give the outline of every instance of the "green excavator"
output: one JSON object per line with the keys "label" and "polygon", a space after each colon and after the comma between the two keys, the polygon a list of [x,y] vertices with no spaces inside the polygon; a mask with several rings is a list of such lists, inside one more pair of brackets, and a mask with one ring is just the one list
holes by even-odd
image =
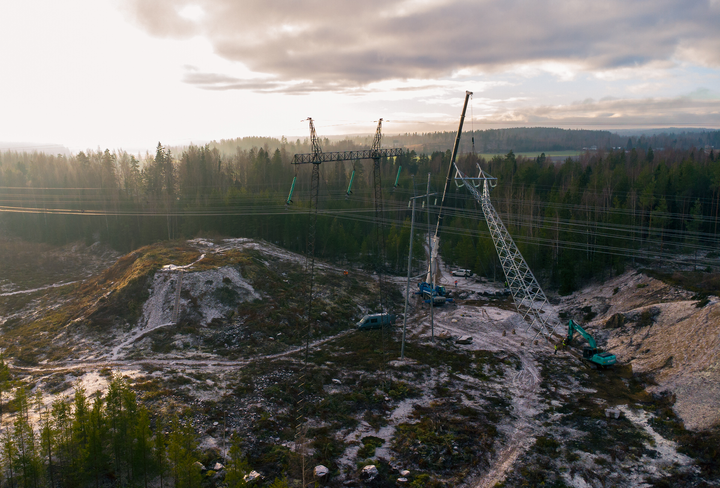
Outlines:
{"label": "green excavator", "polygon": [[599,349],[596,342],[593,337],[571,319],[568,326],[568,336],[563,342],[563,346],[569,346],[576,331],[581,336],[586,339],[589,345],[584,347],[583,350],[582,358],[593,365],[604,367],[611,366],[616,363],[616,356],[608,352],[604,352]]}

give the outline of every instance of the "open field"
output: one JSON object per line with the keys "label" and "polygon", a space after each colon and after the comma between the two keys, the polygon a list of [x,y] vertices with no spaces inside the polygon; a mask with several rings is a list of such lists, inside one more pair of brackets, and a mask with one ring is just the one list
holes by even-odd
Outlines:
{"label": "open field", "polygon": [[[520,152],[515,152],[515,156],[522,156],[528,158],[535,158],[539,156],[544,152],[546,156],[563,160],[568,157],[575,157],[586,152],[581,150],[572,150],[554,151],[548,150],[546,151]],[[508,152],[502,153],[480,153],[478,156],[482,157],[487,160],[489,160],[496,156],[504,157]]]}

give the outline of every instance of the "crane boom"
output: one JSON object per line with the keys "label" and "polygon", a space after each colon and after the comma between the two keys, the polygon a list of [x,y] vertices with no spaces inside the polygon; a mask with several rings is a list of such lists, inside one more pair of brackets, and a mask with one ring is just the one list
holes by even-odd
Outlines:
{"label": "crane boom", "polygon": [[437,258],[439,247],[439,230],[441,225],[443,209],[446,196],[449,187],[452,180],[452,172],[455,166],[455,161],[459,147],[465,115],[469,99],[474,93],[466,91],[463,107],[456,136],[451,154],[451,158],[441,199],[435,231],[432,241],[430,250],[431,256],[427,276],[425,282],[434,284],[436,279],[434,271],[436,266]]}

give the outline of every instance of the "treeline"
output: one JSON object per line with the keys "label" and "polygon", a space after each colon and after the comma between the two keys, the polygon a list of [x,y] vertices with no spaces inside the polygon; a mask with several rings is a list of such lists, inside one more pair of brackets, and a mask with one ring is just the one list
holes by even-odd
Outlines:
{"label": "treeline", "polygon": [[[30,396],[22,385],[14,389],[14,396],[9,403],[14,411],[13,421],[3,423],[0,441],[0,485],[10,488],[72,487],[127,486],[154,486],[178,488],[200,488],[209,473],[203,473],[202,454],[198,448],[198,434],[188,418],[182,421],[175,415],[163,421],[163,417],[142,405],[122,377],[114,376],[105,395],[99,392],[89,397],[82,388],[76,388],[73,398],[61,398],[45,406],[39,388],[36,396]],[[246,486],[244,476],[250,472],[250,466],[241,449],[240,438],[233,437],[224,469],[224,482],[231,488]],[[278,482],[273,485],[277,488],[288,485]]]}
{"label": "treeline", "polygon": [[[155,241],[203,234],[261,238],[298,252],[306,250],[307,213],[302,208],[308,204],[310,189],[310,167],[291,167],[292,145],[271,151],[267,148],[238,149],[232,156],[223,156],[217,148],[191,146],[177,156],[159,143],[154,157],[147,157],[141,161],[126,152],[92,151],[71,157],[21,153],[4,153],[0,159],[0,204],[5,212],[2,219],[8,229],[25,238],[59,244],[83,238],[88,244],[100,240],[126,252]],[[366,162],[327,164],[322,171],[322,208],[326,211],[349,214],[345,220],[321,216],[318,222],[319,241],[316,248],[318,257],[370,263],[378,239],[374,235],[371,165]],[[432,160],[409,154],[391,161],[383,160],[381,164],[384,181],[392,184],[400,166],[411,172],[440,170],[442,154]],[[393,268],[404,269],[409,233],[402,225],[389,225],[386,243],[393,252]],[[292,211],[286,211],[285,202],[294,174],[299,176]],[[348,142],[326,142],[325,150],[346,150]],[[345,199],[349,175],[355,170],[351,199]],[[418,257],[423,253],[418,244]],[[402,180],[407,187],[409,177]]]}
{"label": "treeline", "polygon": [[[576,159],[568,158],[559,165],[542,156],[532,159],[516,157],[513,152],[480,164],[486,171],[497,178],[497,188],[490,193],[493,203],[531,268],[540,273],[563,293],[571,292],[589,278],[614,271],[619,273],[630,260],[645,263],[662,261],[702,263],[716,255],[720,201],[720,159],[713,150],[665,150],[659,151],[635,149],[588,153]],[[483,274],[499,276],[496,253],[484,220],[478,217],[476,202],[463,195],[464,213],[460,212],[447,223],[450,228],[469,230],[448,234],[443,241],[442,253],[445,259]],[[467,155],[459,164],[469,170],[478,161]]]}
{"label": "treeline", "polygon": [[[59,244],[82,239],[89,243],[101,240],[126,253],[149,242],[202,235],[261,238],[296,252],[306,252],[311,167],[290,165],[293,153],[310,148],[289,142],[271,150],[269,146],[235,150],[230,156],[215,148],[192,146],[177,154],[159,144],[155,154],[141,159],[124,152],[92,151],[71,157],[5,152],[0,157],[0,197],[5,228],[28,239]],[[654,150],[638,140],[637,148],[587,152],[560,162],[540,154],[534,158],[518,157],[512,151],[487,161],[472,154],[461,155],[457,163],[469,174],[475,174],[477,163],[498,180],[490,195],[493,203],[536,274],[566,292],[593,276],[622,268],[628,261],[658,257],[666,260],[679,253],[704,256],[717,242],[720,177],[720,158],[704,148]],[[372,161],[322,164],[316,250],[318,258],[373,267],[377,254]],[[409,238],[409,197],[425,193],[429,173],[432,192],[442,191],[450,156],[450,150],[428,154],[406,151],[402,157],[380,161],[384,206],[383,215],[386,271],[406,273]],[[502,276],[481,210],[467,191],[453,186],[446,204],[441,251],[446,261],[498,279]],[[416,219],[415,272],[422,268],[423,240],[427,231],[427,216],[418,201],[419,212]],[[353,142],[324,141],[323,151],[354,149]],[[285,206],[292,177],[298,176],[293,205]],[[430,225],[434,228],[437,209],[430,200]],[[347,194],[351,172],[355,174],[351,193]],[[397,188],[393,185],[401,167]]]}
{"label": "treeline", "polygon": [[[720,149],[720,131],[715,130],[677,131],[671,129],[665,132],[649,131],[647,135],[624,135],[604,130],[567,129],[538,127],[477,130],[469,130],[466,124],[459,148],[459,153],[471,153],[473,146],[478,153],[534,152],[571,150],[580,151],[594,146],[599,150],[608,150],[612,148],[637,149],[647,150],[650,148],[690,150],[694,147],[702,149],[706,146]],[[279,139],[268,137],[246,137],[234,139],[215,141],[208,145],[212,148],[216,148],[224,155],[232,156],[237,150],[248,151],[253,148],[263,147],[271,152],[284,147],[290,154],[311,152],[309,138],[298,139],[291,141],[283,137]],[[388,135],[384,141],[387,147],[398,146],[414,149],[418,154],[423,153],[444,152],[452,148],[457,134],[453,131],[411,133]],[[323,139],[322,147],[333,146],[336,151],[352,150],[369,147],[372,142],[372,136],[356,136],[341,140]],[[175,148],[179,153],[186,148]]]}

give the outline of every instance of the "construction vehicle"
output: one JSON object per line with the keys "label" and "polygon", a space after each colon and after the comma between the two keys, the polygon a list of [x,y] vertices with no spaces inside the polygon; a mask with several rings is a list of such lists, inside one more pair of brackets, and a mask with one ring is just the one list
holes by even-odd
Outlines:
{"label": "construction vehicle", "polygon": [[440,285],[435,285],[434,287],[429,283],[425,281],[418,283],[419,293],[428,304],[432,298],[432,304],[436,306],[442,305],[449,301],[453,300],[447,297],[447,293],[445,287]]}
{"label": "construction vehicle", "polygon": [[568,326],[568,333],[567,338],[562,342],[566,346],[570,345],[575,333],[576,332],[588,341],[588,345],[583,348],[582,359],[592,364],[603,367],[611,366],[616,363],[616,357],[612,353],[604,352],[596,346],[597,344],[593,337],[571,319]]}
{"label": "construction vehicle", "polygon": [[357,324],[359,330],[363,330],[380,329],[385,326],[393,325],[396,321],[396,315],[387,313],[378,313],[374,314],[369,314],[364,316]]}
{"label": "construction vehicle", "polygon": [[461,277],[471,277],[473,273],[472,272],[471,270],[467,269],[456,269],[451,272],[452,276]]}

